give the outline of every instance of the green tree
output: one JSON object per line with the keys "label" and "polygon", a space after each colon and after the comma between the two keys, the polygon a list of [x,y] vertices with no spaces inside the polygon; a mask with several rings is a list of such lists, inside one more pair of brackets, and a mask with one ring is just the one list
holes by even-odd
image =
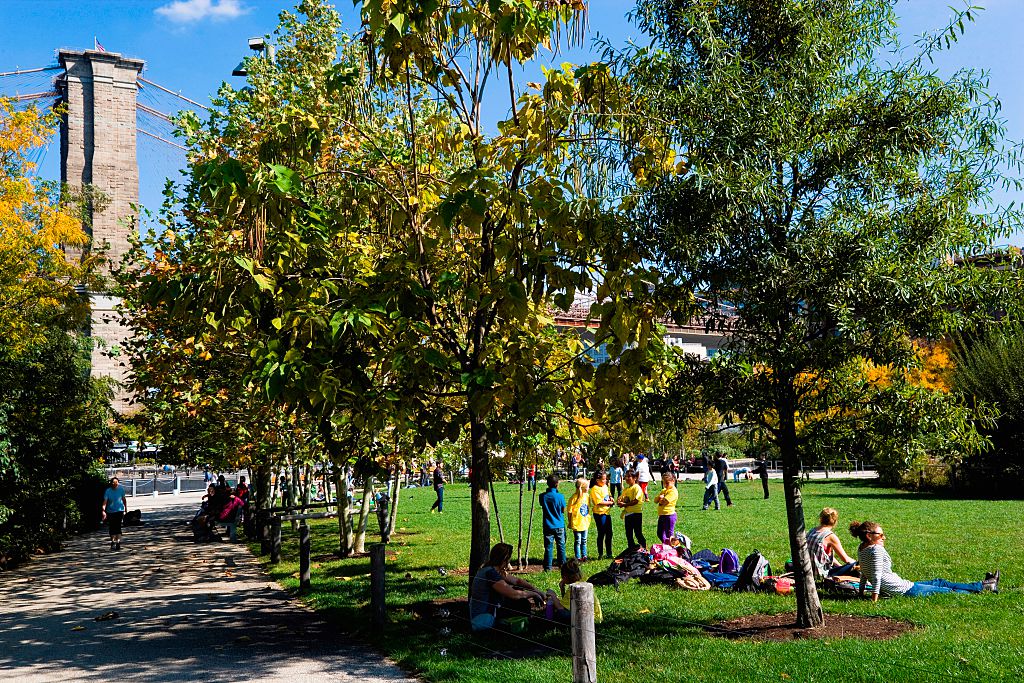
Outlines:
{"label": "green tree", "polygon": [[64,246],[83,247],[89,241],[71,207],[56,199],[52,188],[41,182],[28,159],[28,153],[51,137],[59,121],[59,113],[43,114],[34,108],[18,111],[9,100],[0,98],[0,567],[19,560],[38,549],[56,550],[66,534],[94,521],[100,492],[88,486],[97,482],[93,465],[109,435],[111,390],[107,381],[90,378],[89,341],[77,334],[87,319],[87,301],[75,291],[75,284],[88,280],[94,259],[72,262],[65,258]]}
{"label": "green tree", "polygon": [[953,388],[973,400],[990,404],[999,411],[998,417],[991,423],[983,425],[983,432],[992,438],[992,450],[968,459],[959,473],[958,479],[973,487],[984,488],[987,494],[994,491],[1018,496],[1024,476],[1024,456],[1021,446],[1024,429],[1024,386],[1019,369],[1024,361],[1024,326],[1019,322],[1007,321],[986,331],[975,339],[960,341],[954,355]]}
{"label": "green tree", "polygon": [[[390,128],[402,134],[403,148],[373,173],[389,190],[376,193],[391,219],[390,228],[407,247],[387,264],[405,300],[393,331],[390,364],[403,366],[412,393],[425,399],[444,397],[439,423],[449,427],[448,439],[464,428],[469,434],[472,528],[469,564],[471,575],[484,562],[490,546],[490,451],[492,444],[528,430],[551,434],[554,423],[574,418],[579,407],[602,416],[607,402],[628,397],[641,370],[650,370],[649,347],[659,339],[635,292],[645,292],[644,277],[625,268],[637,255],[623,246],[617,215],[621,186],[609,183],[600,162],[614,161],[606,142],[622,129],[629,100],[601,64],[545,70],[541,83],[518,84],[513,76],[543,50],[582,39],[586,7],[584,1],[534,2],[527,0],[437,2],[366,0],[361,4],[374,81],[402,109]],[[577,291],[596,291],[600,301],[591,312],[603,322],[597,339],[607,344],[616,362],[594,368],[585,354],[589,343],[576,335],[551,332],[551,308],[569,308]],[[502,102],[499,120],[488,121],[482,113],[495,100]],[[636,152],[658,153],[651,141],[637,141]]]}
{"label": "green tree", "polygon": [[[887,395],[856,379],[863,358],[900,372],[917,364],[912,338],[937,338],[987,312],[985,295],[999,291],[1002,274],[954,264],[948,256],[984,248],[1019,225],[1017,212],[993,206],[991,191],[1004,180],[1005,163],[1016,164],[1016,153],[1003,150],[999,102],[988,93],[985,74],[964,69],[944,79],[928,67],[930,54],[954,41],[975,10],[960,11],[947,30],[923,39],[917,56],[907,59],[896,40],[894,2],[855,0],[695,0],[686,3],[642,0],[634,17],[652,42],[623,56],[629,81],[653,107],[650,121],[675,143],[682,157],[674,174],[653,177],[636,211],[636,236],[647,244],[649,259],[671,278],[661,290],[680,316],[692,316],[691,292],[708,302],[704,311],[729,330],[730,343],[710,362],[689,361],[676,379],[681,397],[693,396],[762,430],[781,453],[791,552],[796,573],[797,623],[808,628],[824,623],[807,552],[800,488],[800,459],[847,409],[871,407],[892,425],[919,417],[914,394],[886,403]],[[910,440],[957,425],[946,437],[966,450],[980,446],[964,405],[954,397],[929,397],[932,418],[902,433]],[[801,418],[816,415],[816,429],[799,432]]]}

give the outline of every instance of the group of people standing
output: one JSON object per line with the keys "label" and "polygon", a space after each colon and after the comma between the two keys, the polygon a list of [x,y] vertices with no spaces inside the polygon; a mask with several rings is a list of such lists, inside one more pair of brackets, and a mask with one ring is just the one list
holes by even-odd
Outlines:
{"label": "group of people standing", "polygon": [[[566,527],[573,533],[573,549],[575,558],[581,561],[588,560],[588,538],[590,527],[596,525],[598,558],[612,557],[612,508],[619,508],[629,549],[648,547],[643,530],[643,510],[645,504],[652,501],[649,485],[654,479],[649,458],[642,454],[628,454],[605,469],[603,461],[599,462],[596,472],[589,481],[581,476],[574,478],[576,489],[567,501],[557,489],[559,481],[556,475],[547,476],[547,490],[540,494],[545,544],[544,569],[549,571],[556,562],[560,565],[565,563]],[[661,473],[662,488],[653,499],[657,512],[657,538],[666,545],[675,534],[678,500],[677,475],[672,466],[663,466]],[[703,481],[705,486],[702,510],[708,510],[713,503],[716,510],[720,509],[719,495],[724,497],[726,506],[733,506],[727,482],[730,469],[728,458],[720,452],[712,454],[705,452],[699,461],[704,469]],[[760,474],[767,498],[767,465],[761,460],[753,474]],[[536,487],[536,466],[532,464],[526,478],[529,486]]]}
{"label": "group of people standing", "polygon": [[[575,480],[576,490],[567,501],[557,488],[559,483],[557,476],[551,474],[547,479],[547,490],[538,496],[542,512],[545,551],[543,567],[549,571],[554,564],[556,552],[559,566],[565,565],[566,522],[573,535],[574,555],[578,561],[588,560],[588,536],[592,522],[597,528],[598,559],[613,556],[612,546],[613,530],[611,514],[614,507],[620,509],[629,548],[648,547],[643,531],[643,507],[651,498],[639,480],[639,473],[633,469],[616,473],[622,481],[617,485],[618,495],[613,494],[610,481],[612,474],[600,471],[594,475],[593,485],[582,477]],[[663,488],[654,498],[658,514],[657,532],[659,539],[666,543],[675,534],[678,494],[675,475],[665,471],[662,475]]]}

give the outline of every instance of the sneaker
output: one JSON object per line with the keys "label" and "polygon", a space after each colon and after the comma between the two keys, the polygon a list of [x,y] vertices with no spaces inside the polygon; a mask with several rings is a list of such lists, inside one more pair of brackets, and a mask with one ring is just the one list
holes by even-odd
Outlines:
{"label": "sneaker", "polygon": [[984,581],[983,582],[983,589],[990,592],[997,593],[999,592],[998,586],[1000,579],[1000,571],[998,570],[991,573],[987,573]]}

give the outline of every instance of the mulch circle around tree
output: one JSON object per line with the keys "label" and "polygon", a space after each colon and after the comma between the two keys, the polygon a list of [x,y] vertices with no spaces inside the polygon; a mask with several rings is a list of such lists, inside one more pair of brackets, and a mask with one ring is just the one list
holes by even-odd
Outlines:
{"label": "mulch circle around tree", "polygon": [[868,640],[889,640],[915,629],[913,624],[880,616],[863,616],[826,614],[824,626],[813,629],[800,628],[795,625],[796,613],[784,613],[775,615],[754,614],[714,624],[704,627],[709,635],[733,639],[747,639],[755,641],[785,641],[803,639],[824,639],[857,638]]}

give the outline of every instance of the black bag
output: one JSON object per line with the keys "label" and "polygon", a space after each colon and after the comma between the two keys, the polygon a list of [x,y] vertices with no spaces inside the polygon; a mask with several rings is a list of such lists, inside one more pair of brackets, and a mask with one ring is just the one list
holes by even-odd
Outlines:
{"label": "black bag", "polygon": [[610,586],[617,587],[623,583],[627,582],[631,577],[627,574],[610,570],[603,570],[592,575],[587,581],[595,586]]}
{"label": "black bag", "polygon": [[142,515],[141,510],[133,510],[125,513],[122,524],[126,526],[140,526],[142,523]]}
{"label": "black bag", "polygon": [[662,567],[658,567],[649,571],[638,578],[639,582],[646,585],[657,584],[666,584],[674,586],[677,578],[683,578],[684,575],[680,572],[678,574],[668,569]]}
{"label": "black bag", "polygon": [[762,581],[772,573],[769,562],[758,550],[756,550],[746,557],[740,570],[738,578],[733,590],[738,591],[757,591],[761,586]]}
{"label": "black bag", "polygon": [[704,561],[711,567],[713,571],[717,571],[720,561],[720,556],[716,555],[711,549],[703,549],[692,555],[689,561],[692,563],[696,561]]}

